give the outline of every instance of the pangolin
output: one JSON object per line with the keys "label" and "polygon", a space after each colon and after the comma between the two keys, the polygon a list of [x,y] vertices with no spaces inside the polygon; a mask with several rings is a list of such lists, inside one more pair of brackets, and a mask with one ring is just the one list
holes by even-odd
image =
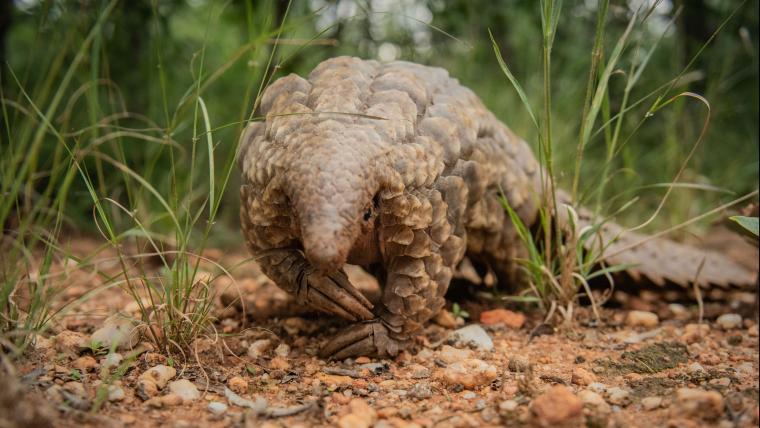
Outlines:
{"label": "pangolin", "polygon": [[[490,266],[500,284],[519,285],[523,280],[519,260],[528,254],[499,198],[503,195],[525,225],[534,225],[542,199],[541,170],[529,146],[494,116],[471,90],[462,86],[444,70],[403,61],[386,63],[349,57],[338,57],[321,62],[305,79],[292,73],[275,81],[263,93],[258,111],[266,120],[250,122],[242,135],[238,160],[242,173],[240,221],[247,244],[268,277],[302,303],[353,322],[322,347],[321,355],[342,358],[359,355],[392,356],[408,346],[421,327],[445,305],[444,296],[458,264],[466,257]],[[613,263],[637,263],[635,275],[646,275],[656,283],[672,282],[686,284],[698,277],[702,285],[753,284],[755,274],[718,253],[709,253],[665,240],[652,240],[631,250],[616,253]],[[343,268],[346,263],[360,265],[376,276],[383,290],[380,302],[374,305],[349,282]],[[634,234],[613,244],[613,250],[638,239]],[[611,224],[605,229],[608,239],[621,228]]]}

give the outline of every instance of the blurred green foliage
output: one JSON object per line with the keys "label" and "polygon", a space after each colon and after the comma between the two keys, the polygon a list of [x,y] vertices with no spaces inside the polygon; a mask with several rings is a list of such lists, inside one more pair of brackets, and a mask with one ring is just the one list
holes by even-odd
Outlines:
{"label": "blurred green foliage", "polygon": [[[188,151],[195,130],[192,93],[202,96],[208,108],[219,160],[231,157],[244,121],[250,116],[256,94],[271,79],[292,72],[304,75],[320,61],[338,55],[407,60],[443,67],[478,94],[496,115],[534,145],[537,135],[518,97],[500,71],[488,37],[490,28],[510,68],[524,87],[535,110],[541,111],[541,29],[538,2],[511,0],[318,0],[300,1],[120,0],[88,48],[88,55],[74,71],[73,83],[65,90],[64,107],[50,120],[74,143],[122,160],[164,193],[184,179],[181,158],[177,174],[170,174],[169,138]],[[687,219],[758,186],[758,1],[662,0],[644,25],[635,28],[632,39],[611,82],[607,118],[616,114],[630,61],[639,61],[646,49],[660,37],[670,19],[681,9],[676,25],[666,32],[631,98],[634,102],[677,76],[704,45],[705,49],[688,72],[689,83],[677,86],[672,95],[689,90],[706,96],[712,110],[708,135],[681,181],[720,188],[728,192],[679,188],[654,227]],[[42,107],[108,2],[95,0],[2,0],[6,13],[0,23],[5,58],[2,73],[3,97],[21,108],[8,108],[9,119],[2,121],[1,144],[9,144],[21,130],[14,125],[30,107],[20,89]],[[623,128],[623,139],[632,136],[611,168],[613,175],[607,195],[619,195],[608,209],[612,210],[639,193],[643,200],[625,213],[631,221],[650,214],[664,190],[656,187],[639,192],[637,187],[669,182],[697,138],[705,117],[705,105],[683,98],[642,122],[654,99],[648,99],[631,111]],[[553,54],[553,117],[559,182],[567,186],[573,175],[573,163],[596,22],[596,1],[564,1]],[[132,194],[124,176],[86,154],[82,158],[101,192],[136,210],[151,211],[152,204],[138,204],[141,195]],[[75,182],[65,215],[70,227],[92,230],[92,201],[83,182]],[[625,28],[634,8],[650,3],[645,0],[619,0],[610,5],[604,44],[608,53]],[[591,193],[598,185],[598,172],[605,158],[603,130],[588,144],[581,187]],[[30,178],[32,189],[45,187],[58,142],[48,133],[40,160],[40,173]],[[237,194],[234,180],[225,195],[219,220],[236,240]],[[114,137],[115,128],[100,127],[108,117],[111,123],[154,137],[159,143],[125,133]],[[735,9],[736,13],[709,45],[704,44]],[[208,191],[207,181],[192,182],[199,197]]]}

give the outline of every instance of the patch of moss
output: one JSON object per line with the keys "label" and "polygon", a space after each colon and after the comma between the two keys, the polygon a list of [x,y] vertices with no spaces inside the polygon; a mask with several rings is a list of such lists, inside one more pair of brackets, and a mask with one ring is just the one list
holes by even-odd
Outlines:
{"label": "patch of moss", "polygon": [[650,374],[657,373],[664,370],[673,368],[688,361],[687,349],[685,345],[677,342],[659,342],[643,348],[637,351],[624,352],[619,361],[615,361],[608,359],[595,361],[602,369],[602,371],[610,375],[620,375],[629,373]]}
{"label": "patch of moss", "polygon": [[632,391],[632,395],[637,398],[641,398],[649,396],[667,396],[674,388],[682,386],[683,382],[673,379],[661,377],[649,377],[629,382]]}

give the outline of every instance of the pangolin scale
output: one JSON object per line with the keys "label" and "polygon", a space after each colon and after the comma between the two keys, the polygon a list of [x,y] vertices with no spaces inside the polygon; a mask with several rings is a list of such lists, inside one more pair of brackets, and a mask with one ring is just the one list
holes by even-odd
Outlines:
{"label": "pangolin scale", "polygon": [[[477,96],[442,69],[405,62],[382,63],[350,57],[338,57],[320,63],[305,79],[294,74],[278,79],[264,91],[259,110],[265,120],[250,123],[242,136],[239,161],[242,170],[241,225],[248,245],[267,276],[301,302],[355,323],[327,343],[322,354],[339,358],[357,355],[390,356],[407,346],[416,332],[445,305],[444,296],[457,266],[465,256],[490,266],[500,283],[514,288],[524,281],[518,260],[528,254],[499,199],[502,192],[526,226],[535,224],[542,199],[541,170],[529,146],[502,123],[481,102]],[[610,263],[635,263],[632,274],[647,276],[656,283],[670,282],[687,284],[697,278],[701,285],[752,285],[756,274],[721,255],[658,239],[612,256]],[[349,281],[342,268],[347,263],[360,265],[377,276],[383,290],[381,301],[373,306]],[[639,235],[627,234],[612,244],[612,253],[638,241]],[[599,235],[609,241],[621,228],[608,223]]]}

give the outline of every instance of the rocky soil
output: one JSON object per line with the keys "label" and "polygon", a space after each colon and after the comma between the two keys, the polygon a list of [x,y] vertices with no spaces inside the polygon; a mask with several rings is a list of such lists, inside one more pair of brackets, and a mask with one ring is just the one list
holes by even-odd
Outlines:
{"label": "rocky soil", "polygon": [[[313,426],[368,427],[589,426],[749,427],[758,425],[758,333],[753,293],[726,294],[722,302],[705,305],[702,324],[696,302],[668,303],[658,292],[618,295],[612,308],[602,308],[599,323],[588,308],[575,308],[575,324],[553,327],[542,323],[539,315],[465,292],[456,311],[442,311],[418,338],[416,348],[391,360],[360,358],[329,362],[314,356],[322,343],[344,324],[295,305],[249,262],[234,271],[232,278],[220,277],[210,283],[217,292],[214,329],[187,348],[165,356],[134,325],[139,306],[119,288],[100,289],[100,276],[84,270],[66,271],[67,262],[61,261],[61,303],[80,298],[93,289],[99,291],[65,313],[15,365],[13,376],[0,370],[0,426],[37,426],[304,427]],[[349,276],[370,298],[378,296],[377,284],[366,274],[354,268]],[[224,253],[214,250],[204,255],[232,267],[247,258],[245,252]],[[98,267],[102,271],[119,269],[105,252]],[[95,251],[96,243],[84,240],[76,244],[85,255]],[[211,275],[214,266],[203,266]]]}

